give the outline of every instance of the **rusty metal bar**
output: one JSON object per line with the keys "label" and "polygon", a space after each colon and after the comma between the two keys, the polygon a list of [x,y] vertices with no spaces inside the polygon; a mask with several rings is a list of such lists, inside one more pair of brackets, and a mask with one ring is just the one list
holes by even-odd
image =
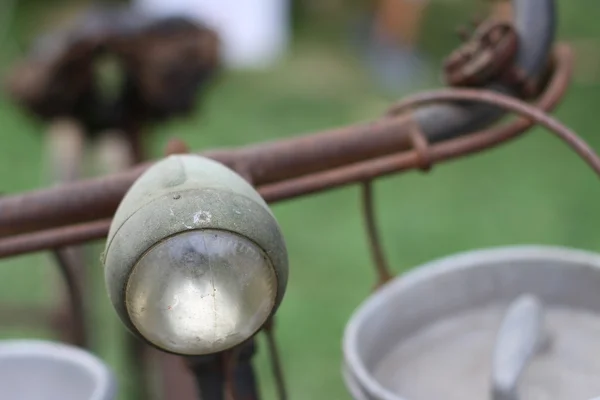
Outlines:
{"label": "rusty metal bar", "polygon": [[506,96],[501,97],[492,92],[482,92],[470,89],[458,89],[456,90],[439,90],[414,96],[411,102],[423,104],[443,100],[454,99],[456,100],[479,101],[490,104],[495,104],[525,116],[540,125],[546,128],[550,132],[554,134],[566,144],[600,177],[600,158],[593,148],[590,146],[574,132],[554,118],[539,109],[516,100],[510,97]]}
{"label": "rusty metal bar", "polygon": [[254,184],[259,186],[334,168],[344,165],[410,149],[409,127],[414,123],[409,115],[404,115],[397,119],[382,119],[371,122],[333,129],[285,140],[281,140],[254,145],[233,151],[232,158],[237,160],[234,166],[247,170],[252,177]]}
{"label": "rusty metal bar", "polygon": [[[85,321],[85,311],[82,290],[86,282],[85,255],[82,248],[73,246],[52,249],[52,255],[60,273],[66,296],[61,298],[52,326],[61,333],[63,340],[81,347],[89,346]],[[75,181],[81,177],[85,146],[85,133],[83,128],[77,120],[69,118],[56,118],[51,121],[47,134],[48,146],[49,168],[52,182],[63,183]]]}
{"label": "rusty metal bar", "polygon": [[393,277],[391,270],[383,249],[377,227],[373,195],[373,186],[372,181],[366,181],[362,184],[362,188],[361,192],[362,196],[363,212],[370,249],[377,276],[376,288],[383,285]]}
{"label": "rusty metal bar", "polygon": [[[417,149],[379,158],[319,173],[260,187],[260,194],[271,203],[303,195],[314,193],[335,187],[372,179],[389,174],[400,172],[421,167],[421,156]],[[477,133],[431,145],[429,149],[429,161],[433,163],[450,160],[478,152],[492,147],[516,137],[535,124],[527,118],[520,118],[512,123],[499,127],[493,128]],[[556,53],[556,68],[552,78],[536,106],[546,111],[553,109],[557,104],[566,91],[572,72],[573,54],[566,45],[557,46]]]}
{"label": "rusty metal bar", "polygon": [[137,167],[124,173],[116,174],[105,177],[63,184],[54,188],[36,191],[21,195],[9,196],[4,197],[0,209],[0,236],[4,236],[41,229],[60,226],[79,222],[88,221],[110,216],[118,206],[120,197],[125,193],[135,179],[143,172],[144,168]]}
{"label": "rusty metal bar", "polygon": [[[263,195],[271,202],[299,195],[297,191],[289,188],[290,184],[303,183],[302,177],[297,181],[288,178],[312,172],[317,165],[327,171],[337,165],[357,165],[357,161],[373,158],[376,151],[387,154],[392,150],[397,152],[409,146],[409,128],[414,122],[408,117],[396,118],[386,118],[379,122],[325,132],[306,137],[283,140],[259,147],[253,146],[244,149],[215,151],[202,154],[234,168],[248,170],[248,166],[253,166],[252,179],[256,186],[264,185],[265,173],[261,173],[264,180],[257,179],[261,176],[260,168],[267,166],[267,161],[275,148],[287,148],[295,153],[294,159],[303,160],[296,165],[305,165],[305,170],[296,169],[289,173],[286,183],[265,186]],[[150,164],[142,164],[130,170],[100,178],[79,181],[54,188],[35,191],[0,199],[0,237],[98,219],[111,216],[126,191]],[[554,79],[551,83],[551,95],[564,90],[569,78],[571,57],[570,52],[564,45],[557,49],[557,67]],[[377,161],[391,166],[382,170],[389,173],[411,168],[415,156],[409,152],[387,157],[388,162]],[[363,179],[376,177],[381,174],[377,166],[373,165],[370,172],[365,171]],[[291,166],[284,156],[278,156],[283,168],[273,168],[279,171]],[[495,131],[495,136],[512,137],[515,133],[508,134]],[[526,130],[528,126],[520,123],[518,131]],[[324,188],[314,187],[309,192],[318,191]],[[339,142],[351,145],[335,145],[337,137]],[[328,159],[327,166],[321,162],[323,158]],[[469,135],[467,139],[477,140],[474,135]],[[324,147],[323,143],[329,143],[330,147]],[[381,141],[381,147],[374,146]],[[345,183],[352,183],[351,178]],[[499,142],[492,139],[493,144]],[[313,154],[319,148],[323,149]]]}
{"label": "rusty metal bar", "polygon": [[[411,122],[408,116],[396,119],[388,119],[327,131],[312,135],[274,142],[242,149],[201,154],[212,158],[236,169],[242,168],[250,172],[253,182],[258,185],[351,163],[384,154],[409,148],[408,127]],[[39,190],[19,195],[3,197],[0,201],[0,237],[36,230],[92,220],[111,216],[127,190],[150,164],[143,164],[128,171],[103,177],[66,184],[50,189]]]}
{"label": "rusty metal bar", "polygon": [[[443,102],[422,108],[410,116],[388,119],[331,130],[317,134],[252,146],[241,149],[204,154],[235,168],[246,171],[255,185],[274,184],[281,181],[321,172],[378,157],[389,155],[409,148],[407,126],[414,118],[430,142],[435,143],[488,124],[500,115],[498,107],[458,104],[454,102]],[[89,221],[111,216],[125,192],[148,165],[143,165],[129,171],[110,176],[4,198],[0,202],[0,237]],[[553,40],[555,20],[553,0],[515,0],[516,16],[514,24],[520,40],[515,66],[528,79],[537,78],[548,56],[548,50]],[[511,91],[505,83],[493,82],[488,86],[501,91]]]}
{"label": "rusty metal bar", "polygon": [[183,357],[177,356],[170,354],[160,352],[157,350],[152,350],[159,367],[159,373],[161,377],[161,383],[160,381],[162,399],[191,400],[196,400],[199,396],[199,391],[193,376]]}
{"label": "rusty metal bar", "polygon": [[6,257],[58,247],[66,245],[82,244],[91,240],[103,238],[107,233],[110,225],[111,219],[106,219],[82,224],[36,232],[31,234],[24,234],[11,237],[0,240],[0,256]]}
{"label": "rusty metal bar", "polygon": [[[242,149],[205,154],[239,170],[244,170],[256,186],[274,183],[336,168],[373,158],[392,154],[410,148],[407,127],[414,117],[430,142],[446,139],[454,135],[472,131],[474,127],[489,123],[499,115],[497,107],[468,106],[449,102],[437,104],[419,109],[413,115],[330,130],[317,134],[252,146]],[[5,198],[0,201],[0,237],[88,221],[111,216],[127,189],[147,165],[120,174]],[[515,64],[529,78],[538,76],[541,66],[546,60],[554,31],[553,0],[542,0],[535,2],[527,0],[514,0],[518,11],[515,26],[521,42]],[[506,86],[499,83],[493,86],[499,90],[508,90]],[[536,27],[532,29],[531,18],[537,18]]]}
{"label": "rusty metal bar", "polygon": [[269,354],[269,358],[275,383],[277,394],[279,400],[286,400],[288,399],[282,363],[275,335],[275,317],[273,317],[264,325],[263,331],[266,337]]}
{"label": "rusty metal bar", "polygon": [[76,254],[79,249],[71,247],[66,248],[60,248],[53,251],[54,258],[59,267],[66,289],[68,296],[65,307],[70,311],[68,314],[70,320],[68,332],[69,337],[69,341],[80,347],[85,347],[89,345],[86,333],[84,301],[81,284],[83,283],[83,265],[81,265],[81,254]]}
{"label": "rusty metal bar", "polygon": [[[272,203],[340,186],[372,179],[384,175],[419,168],[421,164],[421,157],[418,151],[413,150],[348,165],[344,167],[258,187],[260,193],[268,202]],[[0,210],[8,203],[12,207],[28,207],[24,204],[18,206],[19,202],[33,205],[37,204],[40,218],[46,218],[43,225],[50,223],[58,223],[54,216],[47,213],[41,208],[45,198],[55,202],[62,195],[68,195],[76,199],[81,195],[82,203],[91,208],[98,200],[101,211],[113,212],[127,189],[148,165],[143,165],[124,173],[103,178],[83,181],[25,195],[0,199]],[[111,219],[103,219],[91,222],[52,229],[0,239],[0,257],[6,257],[55,247],[67,244],[75,244],[103,238],[107,234]],[[489,148],[516,137],[534,124],[530,119],[521,118],[504,126],[489,129],[485,131],[431,145],[429,149],[431,162],[439,162],[453,159]],[[556,65],[554,74],[543,94],[536,105],[544,110],[552,110],[566,91],[572,70],[572,51],[566,46],[558,46],[556,50]],[[234,165],[234,152],[214,152],[205,154],[216,160],[223,160],[230,165]],[[1,213],[0,220],[34,221],[22,213],[8,215]],[[74,210],[56,203],[54,211],[64,217]],[[104,196],[100,201],[89,193],[102,192]],[[409,128],[407,122],[403,119],[403,127]],[[80,219],[82,215],[74,212]],[[94,212],[86,215],[93,217]]]}

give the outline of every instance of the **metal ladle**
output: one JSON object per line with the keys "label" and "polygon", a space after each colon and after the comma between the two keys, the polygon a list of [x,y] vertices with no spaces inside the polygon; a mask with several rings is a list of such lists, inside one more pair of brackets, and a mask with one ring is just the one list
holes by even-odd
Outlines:
{"label": "metal ladle", "polygon": [[[548,348],[550,341],[544,326],[544,308],[538,297],[528,294],[521,296],[512,303],[507,311],[499,330],[493,357],[492,382],[492,400],[521,400],[518,391],[518,384],[523,373],[534,356]],[[600,400],[599,396],[589,400]]]}
{"label": "metal ladle", "polygon": [[533,357],[548,344],[548,337],[544,329],[544,312],[542,304],[538,298],[529,294],[525,294],[516,299],[508,308],[498,333],[493,354],[492,379],[492,400],[519,400],[518,390],[518,384],[523,373]]}

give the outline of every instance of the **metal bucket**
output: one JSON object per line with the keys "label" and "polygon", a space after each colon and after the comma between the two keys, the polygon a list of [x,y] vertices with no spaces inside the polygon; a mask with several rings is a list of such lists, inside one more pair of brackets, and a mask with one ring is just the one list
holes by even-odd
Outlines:
{"label": "metal bucket", "polygon": [[103,362],[88,352],[73,346],[45,341],[29,340],[13,340],[0,343],[0,398],[5,399],[32,400],[116,400],[116,383],[111,372]]}
{"label": "metal bucket", "polygon": [[600,254],[563,248],[539,246],[520,246],[468,252],[432,262],[394,279],[364,302],[351,318],[345,332],[343,346],[344,356],[343,375],[351,395],[358,400],[516,400],[589,400],[600,395]]}

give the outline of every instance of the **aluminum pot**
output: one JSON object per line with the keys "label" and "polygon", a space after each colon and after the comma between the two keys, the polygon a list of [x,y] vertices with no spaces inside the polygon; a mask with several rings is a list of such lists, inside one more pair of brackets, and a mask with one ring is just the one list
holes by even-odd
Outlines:
{"label": "aluminum pot", "polygon": [[600,254],[558,247],[536,246],[517,246],[467,252],[428,263],[392,280],[364,302],[352,316],[346,328],[343,343],[344,360],[343,375],[348,389],[355,400],[517,400],[587,400],[598,397],[600,390]]}
{"label": "aluminum pot", "polygon": [[32,340],[8,340],[0,343],[0,399],[37,400],[116,400],[116,383],[112,373],[104,363],[93,355],[79,348],[65,344],[46,341]]}

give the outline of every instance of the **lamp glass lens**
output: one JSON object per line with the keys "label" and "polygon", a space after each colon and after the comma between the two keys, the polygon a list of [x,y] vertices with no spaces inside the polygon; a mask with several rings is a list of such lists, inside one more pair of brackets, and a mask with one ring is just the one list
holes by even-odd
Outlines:
{"label": "lamp glass lens", "polygon": [[158,347],[173,353],[185,355],[199,355],[216,353],[231,348],[252,336],[265,322],[274,307],[277,288],[277,280],[273,267],[263,251],[251,241],[231,232],[215,230],[198,230],[185,232],[171,237],[157,244],[142,257],[133,269],[126,290],[126,306],[133,325],[149,341]]}

